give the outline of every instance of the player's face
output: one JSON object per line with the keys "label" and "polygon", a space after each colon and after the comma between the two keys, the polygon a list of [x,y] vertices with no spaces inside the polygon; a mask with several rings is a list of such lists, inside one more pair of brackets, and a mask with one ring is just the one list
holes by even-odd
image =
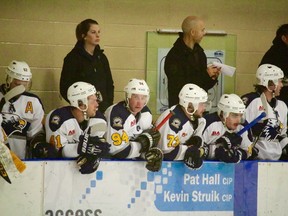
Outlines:
{"label": "player's face", "polygon": [[29,81],[24,81],[16,79],[12,79],[11,83],[10,84],[10,89],[11,89],[17,86],[22,85],[27,89],[29,84]]}
{"label": "player's face", "polygon": [[95,116],[98,109],[99,104],[97,99],[96,95],[92,95],[88,97],[88,106],[87,113],[88,117],[92,117]]}
{"label": "player's face", "polygon": [[205,103],[200,103],[198,104],[198,108],[196,112],[193,114],[198,117],[202,117],[204,112],[205,112],[207,104],[206,105],[206,101]]}
{"label": "player's face", "polygon": [[278,82],[277,88],[275,90],[275,96],[279,96],[280,94],[281,88],[282,90],[283,84],[282,79],[279,79]]}
{"label": "player's face", "polygon": [[95,24],[91,24],[89,30],[84,38],[85,44],[90,45],[91,45],[95,46],[99,44],[100,40],[100,29],[99,25]]}
{"label": "player's face", "polygon": [[241,124],[241,119],[242,121],[243,114],[235,113],[229,113],[229,115],[226,119],[226,127],[230,130],[236,130],[239,124]]}
{"label": "player's face", "polygon": [[133,114],[135,115],[141,111],[146,104],[147,100],[147,96],[145,95],[136,94],[132,94],[130,99],[129,100],[129,107]]}
{"label": "player's face", "polygon": [[194,31],[193,32],[193,38],[195,43],[200,43],[202,39],[206,33],[205,29],[204,22],[200,20],[197,24]]}

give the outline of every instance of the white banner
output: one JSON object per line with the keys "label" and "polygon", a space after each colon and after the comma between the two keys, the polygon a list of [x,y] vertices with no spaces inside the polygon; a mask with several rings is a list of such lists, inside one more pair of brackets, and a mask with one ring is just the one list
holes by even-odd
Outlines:
{"label": "white banner", "polygon": [[50,162],[45,166],[44,187],[44,215],[121,215],[126,216],[131,215],[179,215],[179,211],[183,215],[207,215],[208,212],[214,215],[233,215],[234,165],[230,165],[222,163],[207,163],[198,171],[190,170],[182,162],[164,162],[161,171],[156,173],[148,172],[145,167],[145,163],[140,161],[126,162],[120,162],[102,161],[99,168],[95,173],[87,175],[80,174],[73,161],[68,163],[64,161],[62,162]]}

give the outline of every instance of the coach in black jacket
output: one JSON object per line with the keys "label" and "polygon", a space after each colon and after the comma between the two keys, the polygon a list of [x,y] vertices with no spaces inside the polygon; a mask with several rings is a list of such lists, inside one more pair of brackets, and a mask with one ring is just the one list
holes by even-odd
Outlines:
{"label": "coach in black jacket", "polygon": [[199,44],[205,34],[204,22],[200,19],[193,16],[189,16],[183,20],[182,27],[183,32],[179,33],[179,37],[176,41],[171,49],[167,55],[165,60],[164,69],[168,79],[168,95],[169,107],[178,103],[179,101],[178,95],[183,86],[188,83],[193,83],[197,85],[207,91],[211,88],[217,83],[217,79],[219,75],[221,68],[210,66],[207,69],[207,58],[202,47]]}
{"label": "coach in black jacket", "polygon": [[108,60],[102,49],[101,50],[99,44],[100,38],[99,36],[100,32],[100,28],[98,24],[95,20],[87,19],[77,25],[76,32],[77,42],[75,46],[67,55],[64,60],[60,81],[60,92],[63,98],[68,102],[67,95],[67,91],[69,87],[74,83],[78,81],[82,81],[90,83],[94,85],[97,91],[101,92],[103,100],[99,105],[100,112],[104,113],[107,107],[113,104],[114,94],[114,84]]}

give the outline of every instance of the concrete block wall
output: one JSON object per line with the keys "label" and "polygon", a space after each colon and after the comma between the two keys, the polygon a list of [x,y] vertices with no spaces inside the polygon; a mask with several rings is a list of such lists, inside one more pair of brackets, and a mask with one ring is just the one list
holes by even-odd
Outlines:
{"label": "concrete block wall", "polygon": [[88,17],[99,21],[101,29],[101,40],[100,44],[109,59],[115,83],[115,103],[123,99],[123,88],[130,78],[145,78],[146,64],[146,32],[155,30],[159,28],[167,28],[180,29],[181,22],[188,15],[196,15],[204,18],[207,30],[224,30],[229,34],[237,34],[237,55],[236,64],[237,70],[235,87],[236,93],[240,95],[253,90],[256,69],[264,53],[270,46],[279,25],[287,22],[287,16],[288,0],[275,1],[269,0],[243,0],[239,1],[217,0],[208,0],[204,1],[198,0],[149,0],[145,1],[135,0],[55,0],[48,1],[29,0],[16,0],[12,1],[2,1],[0,5],[0,78],[1,83],[5,82],[5,68],[13,59],[26,61],[30,65],[33,75],[33,81],[32,92],[36,93],[43,101],[46,113],[55,108],[66,104],[59,96],[59,80],[64,57],[73,47],[76,41],[75,30],[77,24]]}

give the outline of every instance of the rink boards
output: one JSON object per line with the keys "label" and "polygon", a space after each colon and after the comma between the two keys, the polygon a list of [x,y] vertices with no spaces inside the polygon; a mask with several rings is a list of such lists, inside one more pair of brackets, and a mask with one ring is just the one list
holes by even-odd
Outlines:
{"label": "rink boards", "polygon": [[2,216],[15,215],[35,215],[64,216],[75,215],[80,216],[121,215],[125,216],[134,215],[175,215],[179,216],[208,215],[237,215],[283,215],[287,202],[288,182],[288,163],[276,162],[242,162],[238,164],[227,164],[219,162],[205,162],[200,170],[190,170],[181,162],[163,162],[162,169],[155,173],[145,170],[145,161],[102,161],[99,168],[95,173],[87,175],[80,174],[74,160],[65,161],[26,161],[27,169],[18,177],[11,177],[12,185],[8,184],[1,178],[0,182],[1,198],[0,212]]}

